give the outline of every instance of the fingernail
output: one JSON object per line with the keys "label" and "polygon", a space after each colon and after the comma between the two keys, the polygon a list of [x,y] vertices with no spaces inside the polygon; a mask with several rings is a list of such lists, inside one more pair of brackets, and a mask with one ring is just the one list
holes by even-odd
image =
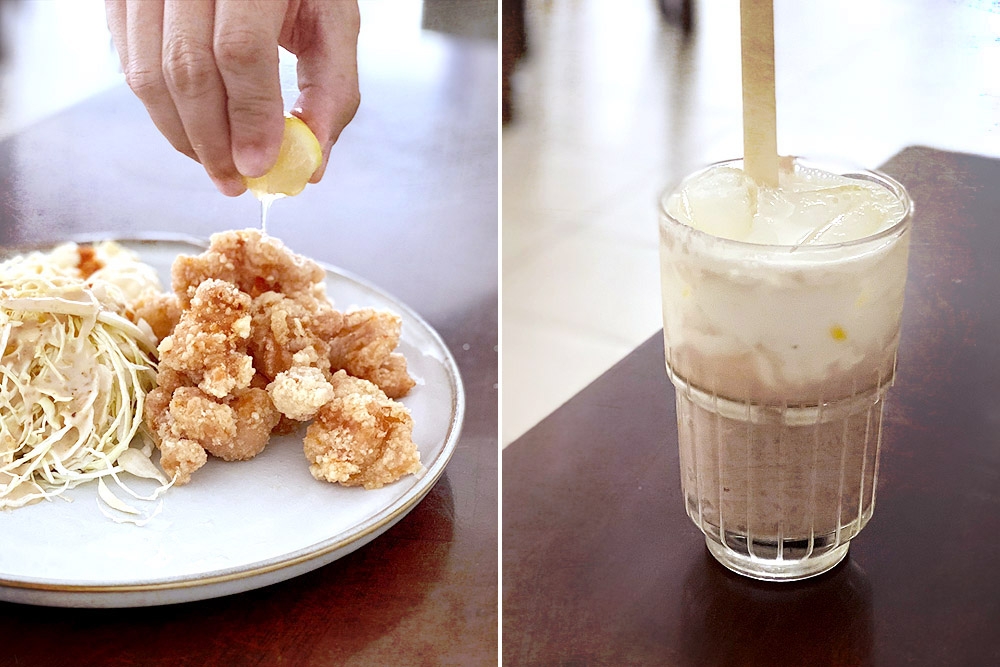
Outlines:
{"label": "fingernail", "polygon": [[263,176],[274,164],[278,155],[271,156],[262,147],[256,146],[247,146],[234,149],[234,162],[238,171],[245,176],[250,177],[256,177]]}
{"label": "fingernail", "polygon": [[212,180],[219,191],[224,195],[230,197],[235,197],[240,195],[247,190],[241,179],[221,179],[213,178]]}

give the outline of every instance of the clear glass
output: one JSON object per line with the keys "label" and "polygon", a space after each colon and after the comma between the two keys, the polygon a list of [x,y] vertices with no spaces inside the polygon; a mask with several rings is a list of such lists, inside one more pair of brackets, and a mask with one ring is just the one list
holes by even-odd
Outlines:
{"label": "clear glass", "polygon": [[[661,272],[666,368],[676,392],[681,478],[687,513],[705,535],[709,550],[724,566],[749,577],[768,580],[794,580],[814,576],[835,566],[846,556],[850,541],[865,525],[873,513],[886,391],[893,382],[907,268],[912,202],[901,184],[877,172],[794,158],[796,167],[810,167],[875,183],[897,197],[905,212],[901,220],[873,236],[839,244],[800,246],[751,244],[719,238],[692,228],[670,215],[668,201],[698,172],[664,194],[660,203]],[[720,163],[742,168],[741,159]]]}

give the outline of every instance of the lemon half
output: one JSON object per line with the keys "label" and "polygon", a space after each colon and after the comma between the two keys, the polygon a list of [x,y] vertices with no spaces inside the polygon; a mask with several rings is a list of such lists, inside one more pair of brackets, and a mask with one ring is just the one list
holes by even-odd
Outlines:
{"label": "lemon half", "polygon": [[302,191],[322,162],[322,148],[317,138],[307,125],[301,119],[286,114],[282,142],[277,161],[273,168],[262,176],[254,178],[244,178],[245,186],[259,199],[265,196],[294,196]]}

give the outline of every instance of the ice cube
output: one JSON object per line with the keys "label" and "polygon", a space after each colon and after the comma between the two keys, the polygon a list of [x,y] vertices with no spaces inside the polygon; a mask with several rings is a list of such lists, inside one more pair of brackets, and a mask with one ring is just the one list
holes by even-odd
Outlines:
{"label": "ice cube", "polygon": [[741,170],[729,167],[713,169],[688,185],[683,192],[687,209],[691,214],[690,224],[695,228],[712,235],[735,240],[743,240],[750,233],[757,207],[757,185]]}
{"label": "ice cube", "polygon": [[759,191],[757,215],[751,233],[746,240],[756,243],[766,244],[793,245],[800,236],[800,229],[795,223],[795,205],[785,195],[785,190],[781,189],[764,188]]}
{"label": "ice cube", "polygon": [[796,205],[795,217],[800,229],[800,236],[797,245],[835,244],[862,238],[877,232],[885,223],[885,213],[875,202],[875,193],[871,187],[857,183],[806,190],[790,195]]}

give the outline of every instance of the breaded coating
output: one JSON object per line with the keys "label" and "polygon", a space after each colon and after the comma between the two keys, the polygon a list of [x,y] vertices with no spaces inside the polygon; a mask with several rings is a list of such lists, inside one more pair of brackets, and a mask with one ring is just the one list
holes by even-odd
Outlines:
{"label": "breaded coating", "polygon": [[212,453],[214,449],[223,448],[236,437],[236,421],[234,411],[227,405],[219,402],[195,387],[179,387],[174,391],[169,406],[170,419],[163,437],[182,438],[198,442],[202,447]]}
{"label": "breaded coating", "polygon": [[334,399],[322,407],[309,427],[304,440],[304,453],[310,464],[310,472],[315,478],[349,486],[362,486],[367,489],[378,488],[422,469],[418,450],[412,440],[412,418],[405,406],[390,399],[373,383],[349,376],[345,371],[339,371],[331,377],[335,395]]}
{"label": "breaded coating", "polygon": [[345,370],[352,376],[365,378],[381,367],[398,344],[401,331],[401,317],[388,311],[366,308],[353,310],[344,313],[343,324],[330,344],[330,357],[333,367],[338,370]]}
{"label": "breaded coating", "polygon": [[172,266],[172,287],[185,307],[198,285],[208,278],[223,280],[235,285],[253,298],[269,291],[291,295],[302,292],[312,292],[314,284],[323,281],[325,272],[316,262],[289,251],[281,241],[254,228],[211,235],[209,249],[198,256],[180,256]]}
{"label": "breaded coating", "polygon": [[226,461],[247,460],[257,455],[266,447],[273,427],[278,423],[280,417],[265,389],[249,388],[236,394],[227,407],[231,412],[236,428],[235,436],[230,440],[217,446],[213,443],[205,448],[209,453]]}
{"label": "breaded coating", "polygon": [[167,408],[162,409],[162,398],[166,393],[166,388],[162,385],[149,394],[155,399],[147,403],[146,418],[158,436],[161,453],[161,465],[169,475],[181,472],[175,484],[183,484],[190,480],[190,474],[207,461],[206,452],[228,461],[252,459],[266,447],[273,427],[278,423],[280,416],[265,390],[256,388],[240,390],[226,402],[220,401],[192,386],[174,387]]}
{"label": "breaded coating", "polygon": [[334,398],[333,387],[319,368],[305,366],[295,366],[278,374],[274,381],[267,386],[267,391],[278,411],[290,419],[301,421],[312,419],[320,408]]}
{"label": "breaded coating", "polygon": [[408,373],[406,359],[401,353],[393,352],[380,367],[373,372],[369,380],[379,386],[389,398],[396,399],[404,397],[416,383]]}
{"label": "breaded coating", "polygon": [[344,312],[343,325],[329,344],[331,370],[345,370],[350,375],[374,382],[392,398],[401,398],[416,384],[408,374],[405,359],[400,355],[392,355],[400,340],[402,321],[397,314],[388,311],[365,308]]}
{"label": "breaded coating", "polygon": [[157,386],[146,395],[144,407],[144,414],[149,430],[158,437],[162,429],[169,425],[169,406],[174,392],[178,387],[185,386],[187,382],[183,375],[175,371],[161,367],[157,375]]}
{"label": "breaded coating", "polygon": [[181,307],[175,294],[156,293],[140,298],[135,304],[135,318],[147,321],[158,341],[160,341],[172,332],[181,317]]}
{"label": "breaded coating", "polygon": [[161,452],[160,465],[169,477],[175,478],[175,485],[183,485],[190,481],[192,473],[204,465],[207,461],[207,453],[199,443],[184,439],[177,440],[169,439],[162,439],[159,446]]}
{"label": "breaded coating", "polygon": [[236,435],[236,430],[230,407],[217,403],[214,399],[195,387],[183,384],[186,379],[181,374],[168,370],[161,370],[158,376],[160,383],[148,396],[145,411],[147,423],[156,435],[156,440],[161,453],[160,465],[169,476],[176,477],[174,484],[181,485],[188,483],[192,473],[207,462],[206,443],[223,441]]}
{"label": "breaded coating", "polygon": [[248,387],[254,375],[253,361],[246,351],[250,330],[250,297],[230,284],[220,280],[208,279],[199,285],[188,307],[183,313],[172,334],[163,339],[159,346],[160,368],[174,370],[184,375],[190,382],[212,396],[223,398],[235,390]]}
{"label": "breaded coating", "polygon": [[247,347],[254,360],[257,370],[270,380],[293,366],[314,366],[323,370],[329,370],[329,341],[340,328],[343,321],[343,315],[334,309],[326,299],[319,300],[310,292],[298,294],[293,297],[275,292],[266,292],[254,298],[251,307],[251,336]]}

